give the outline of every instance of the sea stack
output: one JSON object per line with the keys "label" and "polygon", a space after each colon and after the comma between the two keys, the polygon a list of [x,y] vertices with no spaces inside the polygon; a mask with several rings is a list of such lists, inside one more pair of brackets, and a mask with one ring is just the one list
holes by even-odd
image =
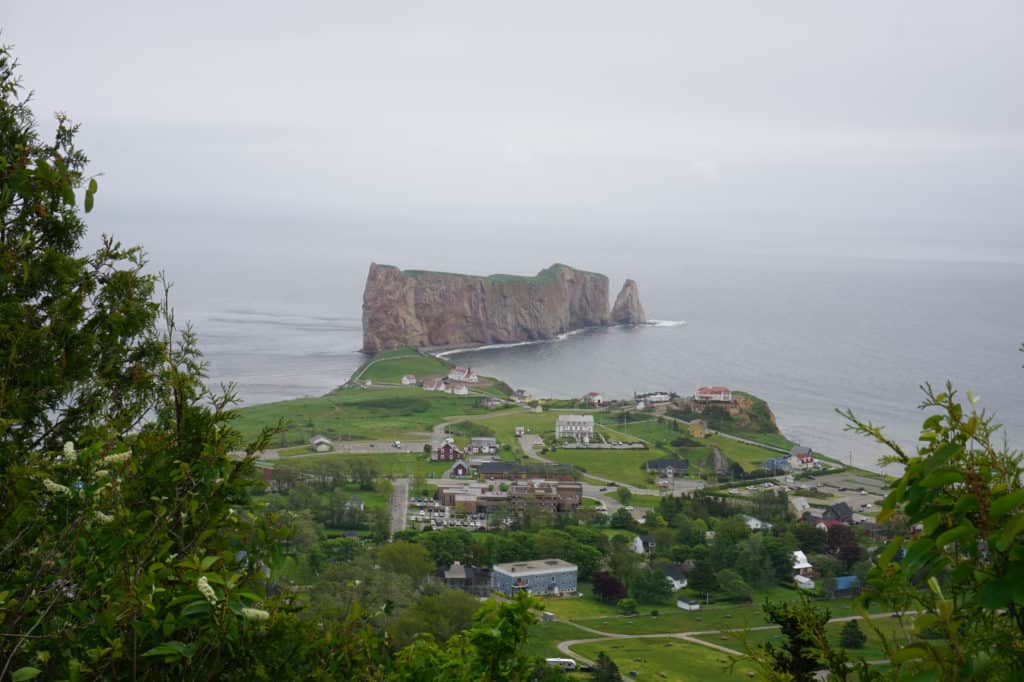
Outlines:
{"label": "sea stack", "polygon": [[[608,278],[604,275],[575,269],[564,264],[555,264],[534,276],[504,275],[479,276],[412,270],[374,263],[370,267],[363,298],[363,351],[371,352],[404,346],[423,348],[452,347],[506,343],[551,339],[563,333],[586,328],[606,326],[611,323]],[[643,311],[635,295],[635,284],[628,320],[643,319]]]}
{"label": "sea stack", "polygon": [[643,324],[647,322],[645,312],[640,301],[638,287],[635,281],[627,278],[617,297],[611,312],[610,319],[613,324],[628,325]]}

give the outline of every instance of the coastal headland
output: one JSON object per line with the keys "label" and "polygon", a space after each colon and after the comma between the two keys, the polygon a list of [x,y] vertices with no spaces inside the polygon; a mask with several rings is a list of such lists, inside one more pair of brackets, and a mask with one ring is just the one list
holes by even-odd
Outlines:
{"label": "coastal headland", "polygon": [[611,308],[609,298],[609,280],[605,275],[576,269],[563,264],[555,264],[533,276],[505,275],[478,276],[417,270],[402,270],[393,266],[373,263],[370,267],[363,297],[363,351],[371,352],[408,346],[419,348],[460,347],[551,339],[568,332],[613,324],[640,324],[647,321],[634,280],[627,280]]}

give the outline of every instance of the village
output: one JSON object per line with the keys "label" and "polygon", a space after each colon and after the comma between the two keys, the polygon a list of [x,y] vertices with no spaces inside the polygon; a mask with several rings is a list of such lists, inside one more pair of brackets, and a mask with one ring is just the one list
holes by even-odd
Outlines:
{"label": "village", "polygon": [[[349,514],[369,519],[374,505],[390,519],[385,530],[342,529],[343,538],[363,542],[380,536],[426,543],[456,541],[476,550],[456,555],[441,551],[435,560],[434,580],[478,598],[524,591],[544,598],[546,612],[538,632],[567,623],[591,624],[579,613],[630,618],[620,624],[660,632],[669,606],[694,628],[702,617],[750,614],[758,595],[804,594],[841,606],[863,586],[868,555],[901,528],[875,522],[887,482],[877,475],[850,468],[804,444],[792,443],[779,434],[766,406],[756,397],[718,385],[701,386],[686,394],[666,389],[613,400],[594,390],[572,400],[545,400],[465,368],[403,355],[374,365],[337,396],[372,408],[362,419],[361,432],[371,436],[377,419],[383,425],[375,439],[340,437],[329,421],[314,418],[306,444],[283,447],[261,460],[271,490],[284,491],[276,482],[282,469],[319,476],[330,461],[342,466],[370,463],[388,494],[361,492],[348,502]],[[545,657],[569,668],[589,665],[583,652],[554,640]],[[446,406],[397,432],[391,414],[403,406]],[[619,620],[601,620],[599,630],[618,638]],[[554,532],[561,540],[528,548]],[[428,371],[398,373],[413,363]],[[576,544],[584,536],[590,551]]]}

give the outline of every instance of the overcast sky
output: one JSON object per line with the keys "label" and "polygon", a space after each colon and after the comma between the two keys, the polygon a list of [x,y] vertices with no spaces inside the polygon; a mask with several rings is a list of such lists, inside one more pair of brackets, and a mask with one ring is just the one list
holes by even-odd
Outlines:
{"label": "overcast sky", "polygon": [[50,127],[52,110],[65,110],[83,125],[82,142],[102,177],[97,219],[150,246],[200,236],[221,243],[241,239],[259,253],[280,253],[284,231],[305,230],[302,242],[347,238],[353,229],[404,238],[443,230],[495,241],[512,228],[529,241],[559,230],[703,235],[711,225],[729,238],[970,238],[997,245],[1018,240],[1024,211],[1024,2],[1009,1],[837,2],[429,2],[53,2],[7,0],[0,11],[4,42],[14,44],[43,126]]}

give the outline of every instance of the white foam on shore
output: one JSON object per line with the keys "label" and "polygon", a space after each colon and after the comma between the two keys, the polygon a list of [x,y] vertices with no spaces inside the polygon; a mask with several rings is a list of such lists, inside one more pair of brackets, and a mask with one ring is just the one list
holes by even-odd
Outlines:
{"label": "white foam on shore", "polygon": [[445,357],[450,355],[467,353],[477,351],[508,348],[531,345],[550,343],[562,340],[563,335],[553,339],[548,339],[529,341],[498,344],[493,344],[452,349],[431,353],[437,357]]}
{"label": "white foam on shore", "polygon": [[679,327],[687,324],[685,320],[679,320],[675,321],[669,320],[659,320],[651,319],[646,322],[646,326],[661,327]]}
{"label": "white foam on shore", "polygon": [[583,328],[560,334],[553,338],[549,339],[542,339],[527,341],[485,345],[451,349],[432,353],[435,357],[445,357],[450,355],[467,353],[477,351],[508,348],[560,342],[565,340],[571,336],[591,331],[591,328]]}

